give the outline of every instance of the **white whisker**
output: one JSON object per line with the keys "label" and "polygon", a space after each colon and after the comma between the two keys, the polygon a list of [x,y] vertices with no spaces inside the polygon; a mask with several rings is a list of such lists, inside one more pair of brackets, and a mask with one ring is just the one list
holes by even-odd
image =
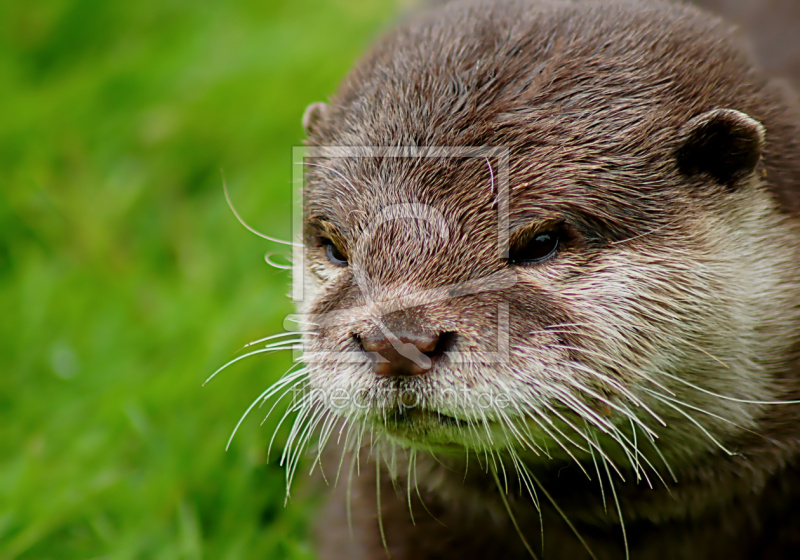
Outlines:
{"label": "white whisker", "polygon": [[263,239],[276,243],[292,246],[299,246],[300,244],[286,241],[266,235],[258,231],[245,222],[238,212],[233,204],[226,181],[225,175],[223,170],[220,170],[222,176],[223,188],[227,204],[239,223],[252,233]]}

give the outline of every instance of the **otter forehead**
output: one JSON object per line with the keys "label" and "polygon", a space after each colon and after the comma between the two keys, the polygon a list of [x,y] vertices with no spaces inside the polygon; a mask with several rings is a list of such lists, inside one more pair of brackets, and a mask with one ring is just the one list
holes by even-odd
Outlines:
{"label": "otter forehead", "polygon": [[[536,4],[509,2],[502,11],[481,2],[449,4],[434,17],[423,15],[408,21],[385,37],[352,72],[308,136],[310,146],[501,146],[511,157],[508,177],[510,226],[558,214],[585,225],[590,237],[612,241],[640,234],[696,207],[691,204],[685,178],[680,175],[674,157],[678,131],[692,116],[719,107],[738,109],[767,124],[770,116],[763,111],[762,80],[755,74],[749,57],[728,36],[728,30],[712,19],[687,16],[686,6],[642,6],[632,11],[629,4],[576,5],[564,2]],[[354,157],[310,160],[307,177],[307,215],[334,218],[348,235],[361,235],[387,206],[420,203],[436,208],[459,233],[484,232],[495,217],[496,191],[492,187],[498,161],[490,158],[421,161],[417,159]]]}
{"label": "otter forehead", "polygon": [[414,18],[386,36],[348,77],[332,104],[330,119],[336,126],[323,127],[311,140],[326,144],[413,145],[558,145],[579,140],[582,144],[635,145],[645,133],[660,127],[678,126],[693,114],[719,105],[751,113],[752,93],[747,82],[758,83],[749,57],[728,37],[728,30],[712,19],[687,17],[685,6],[641,6],[634,12],[628,4],[575,5],[567,2],[542,3],[509,2],[502,8],[480,2],[450,4],[434,16]]}
{"label": "otter forehead", "polygon": [[[584,227],[593,236],[611,241],[638,234],[641,226],[653,227],[653,220],[671,221],[676,212],[684,215],[691,203],[692,189],[681,172],[673,150],[663,150],[663,162],[636,151],[626,153],[613,146],[600,147],[588,145],[577,139],[570,144],[489,150],[489,154],[470,157],[435,156],[385,157],[360,156],[356,148],[343,158],[306,158],[306,218],[323,217],[334,220],[345,234],[360,235],[373,228],[375,219],[413,218],[413,213],[398,217],[408,205],[418,204],[430,209],[458,231],[468,233],[464,228],[484,231],[498,221],[498,207],[503,197],[507,198],[508,227],[513,229],[533,221],[564,218]],[[657,132],[643,143],[666,141]],[[670,143],[677,145],[676,138],[669,138]]]}

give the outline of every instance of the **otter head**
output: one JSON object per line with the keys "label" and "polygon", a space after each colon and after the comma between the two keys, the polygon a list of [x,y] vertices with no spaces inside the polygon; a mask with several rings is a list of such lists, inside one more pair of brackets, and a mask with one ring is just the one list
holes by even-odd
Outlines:
{"label": "otter head", "polygon": [[308,391],[300,419],[322,426],[325,440],[339,417],[348,421],[351,444],[370,436],[405,446],[463,455],[465,451],[508,453],[532,462],[602,458],[619,465],[649,465],[656,471],[723,449],[757,422],[764,401],[775,397],[772,374],[796,328],[784,319],[792,296],[784,288],[793,257],[779,240],[786,233],[768,184],[770,126],[761,85],[740,80],[753,72],[749,61],[713,22],[686,20],[676,8],[634,12],[630,29],[618,24],[614,10],[558,4],[524,8],[514,3],[488,22],[474,6],[446,6],[438,16],[424,16],[389,33],[352,73],[330,104],[310,106],[304,119],[309,138],[304,190],[305,298],[302,309]]}

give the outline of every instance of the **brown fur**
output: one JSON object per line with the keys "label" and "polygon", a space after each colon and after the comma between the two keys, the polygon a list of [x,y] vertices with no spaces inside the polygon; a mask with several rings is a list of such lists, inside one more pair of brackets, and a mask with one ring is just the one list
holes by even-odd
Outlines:
{"label": "brown fur", "polygon": [[[385,558],[378,517],[392,558],[527,558],[515,521],[537,555],[547,558],[588,558],[577,531],[597,558],[624,558],[623,527],[631,558],[787,558],[800,549],[800,516],[793,509],[800,496],[800,405],[767,403],[800,399],[800,115],[790,94],[765,76],[727,25],[690,7],[656,2],[482,1],[451,3],[411,18],[383,37],[349,75],[330,104],[313,106],[304,118],[311,146],[501,146],[510,149],[510,229],[562,221],[569,232],[553,261],[515,269],[498,254],[493,162],[481,159],[311,158],[306,177],[307,260],[311,298],[306,306],[309,387],[386,391],[363,411],[331,407],[339,415],[378,434],[374,453],[362,451],[350,491],[354,539],[350,539],[344,512],[350,486],[342,480],[320,518],[319,551],[322,558]],[[378,334],[377,316],[391,329],[456,333],[454,349],[474,351],[476,363],[438,365],[425,375],[404,379],[376,378],[367,362],[335,364],[314,358],[314,352],[359,352],[357,337]],[[659,464],[647,471],[652,487],[636,477],[631,459],[595,425],[584,429],[619,467],[621,476],[596,472],[591,456],[540,425],[564,406],[568,419],[607,418],[631,439],[638,431],[626,424],[638,419],[652,428],[675,480],[639,431],[642,458]],[[548,459],[509,434],[498,411],[489,412],[494,436],[470,435],[465,425],[478,420],[443,396],[447,387],[507,392],[538,421],[515,420],[552,454]],[[714,173],[703,158],[686,166],[682,150],[702,114],[732,108],[730,131],[741,127],[741,148],[754,158],[734,156]],[[385,302],[511,270],[514,280],[508,287],[386,310]],[[406,217],[373,227],[383,207],[417,204],[436,209],[450,231],[445,240],[428,221]],[[421,413],[403,423],[393,419],[403,390],[428,398],[432,412],[462,419],[461,425],[446,427]],[[497,349],[490,333],[504,303],[510,307],[509,362],[498,365],[484,357]],[[351,263],[347,268],[333,268],[314,241],[314,226],[336,242]],[[509,447],[515,449],[541,486],[515,474]],[[392,474],[379,459],[380,482],[376,480],[375,454],[393,451]],[[344,324],[326,319],[326,313],[339,310],[347,317]],[[535,485],[542,516],[534,507],[527,484]],[[382,514],[376,515],[376,488],[380,488]],[[506,493],[513,520],[500,496]]]}

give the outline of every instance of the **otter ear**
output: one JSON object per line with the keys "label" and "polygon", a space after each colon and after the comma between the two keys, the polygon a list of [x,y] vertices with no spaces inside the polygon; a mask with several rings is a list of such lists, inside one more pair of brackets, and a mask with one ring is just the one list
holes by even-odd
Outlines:
{"label": "otter ear", "polygon": [[684,125],[680,131],[681,142],[677,152],[677,158],[681,171],[688,175],[706,173],[720,183],[731,187],[754,172],[763,152],[765,139],[765,129],[762,124],[744,113],[729,109],[715,109],[693,118]]}
{"label": "otter ear", "polygon": [[304,113],[302,119],[302,125],[307,136],[311,135],[318,130],[319,124],[325,119],[328,108],[327,104],[320,102],[309,104]]}

